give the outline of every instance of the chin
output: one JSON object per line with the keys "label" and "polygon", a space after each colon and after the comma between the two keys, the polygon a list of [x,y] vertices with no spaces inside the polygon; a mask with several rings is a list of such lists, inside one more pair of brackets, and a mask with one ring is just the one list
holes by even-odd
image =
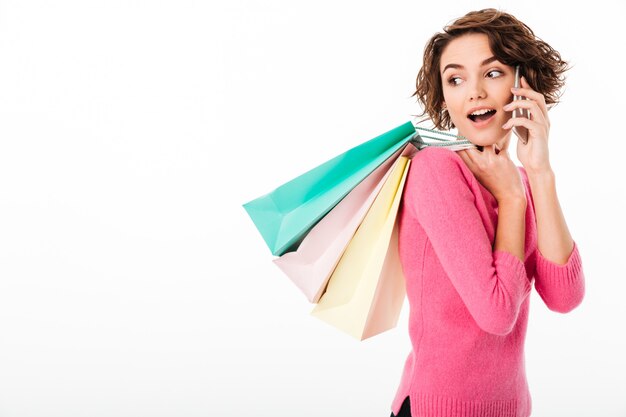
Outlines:
{"label": "chin", "polygon": [[504,140],[509,136],[511,132],[503,129],[501,129],[501,132],[492,132],[486,131],[480,132],[476,132],[465,134],[459,131],[459,135],[464,136],[474,144],[478,146],[489,146],[500,142]]}
{"label": "chin", "polygon": [[475,138],[470,138],[470,141],[474,144],[480,146],[489,146],[499,142],[498,138],[478,137],[477,137]]}

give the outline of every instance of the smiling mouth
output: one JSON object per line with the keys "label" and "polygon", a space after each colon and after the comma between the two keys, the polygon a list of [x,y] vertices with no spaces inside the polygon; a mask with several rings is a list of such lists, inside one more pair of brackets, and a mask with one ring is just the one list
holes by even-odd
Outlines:
{"label": "smiling mouth", "polygon": [[491,118],[496,112],[496,110],[491,110],[486,113],[481,115],[469,115],[467,116],[471,121],[476,122],[480,122],[485,121]]}

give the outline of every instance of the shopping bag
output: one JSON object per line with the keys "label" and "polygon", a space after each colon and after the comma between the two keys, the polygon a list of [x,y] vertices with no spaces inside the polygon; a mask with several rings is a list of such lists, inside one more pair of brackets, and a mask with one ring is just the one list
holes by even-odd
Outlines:
{"label": "shopping bag", "polygon": [[309,231],[296,251],[288,252],[272,260],[305,295],[311,303],[317,303],[327,285],[328,280],[344,251],[391,172],[393,165],[400,156],[411,158],[417,150],[411,143],[394,153],[351,191]]}
{"label": "shopping bag", "polygon": [[310,170],[270,192],[243,205],[274,256],[279,256],[296,249],[313,226],[324,216],[358,184],[381,164],[399,149],[414,138],[415,128],[411,122],[407,122],[357,146]]}
{"label": "shopping bag", "polygon": [[[405,297],[404,277],[398,253],[397,240],[398,233],[397,214],[410,161],[414,153],[429,146],[445,147],[454,151],[477,147],[470,141],[456,134],[404,124],[358,146],[282,185],[270,193],[243,205],[273,254],[285,258],[275,262],[307,295],[309,301],[318,302],[311,314],[361,340],[371,337],[395,326]],[[375,177],[388,168],[382,164],[392,164],[373,193],[357,191],[351,197],[351,192],[363,182],[376,183]],[[335,217],[345,219],[347,225],[334,233],[330,232]],[[408,142],[414,147],[413,153],[405,153]],[[344,207],[351,207],[354,211],[352,217]],[[346,239],[357,224],[356,229],[346,244]],[[303,250],[296,255],[284,256],[298,251],[301,246]],[[398,164],[405,164],[400,175]],[[347,198],[353,202],[340,204]],[[363,190],[371,184],[361,186]]]}
{"label": "shopping bag", "polygon": [[397,240],[398,233],[397,214],[410,162],[409,158],[402,156],[395,161],[391,172],[355,234],[350,241],[329,280],[326,290],[310,314],[360,340],[371,337],[396,326],[406,293],[404,276],[399,259]]}

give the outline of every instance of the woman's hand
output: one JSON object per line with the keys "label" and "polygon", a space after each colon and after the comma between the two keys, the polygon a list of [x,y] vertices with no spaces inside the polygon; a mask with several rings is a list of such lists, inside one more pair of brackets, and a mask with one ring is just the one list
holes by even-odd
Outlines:
{"label": "woman's hand", "polygon": [[508,199],[515,199],[526,200],[525,189],[517,167],[510,158],[508,152],[509,140],[502,148],[497,152],[496,145],[484,146],[482,152],[474,148],[457,151],[457,153],[462,159],[477,179],[495,198],[499,203]]}
{"label": "woman's hand", "polygon": [[521,77],[521,86],[518,90],[512,89],[513,94],[526,97],[529,100],[515,100],[503,107],[505,111],[512,111],[515,109],[528,109],[530,112],[530,119],[523,117],[513,117],[507,122],[502,127],[508,130],[514,126],[521,126],[528,129],[528,140],[526,145],[520,140],[517,141],[517,157],[527,171],[539,172],[551,169],[549,159],[548,140],[550,125],[547,107],[544,96],[540,93],[533,90],[529,85],[524,77]]}

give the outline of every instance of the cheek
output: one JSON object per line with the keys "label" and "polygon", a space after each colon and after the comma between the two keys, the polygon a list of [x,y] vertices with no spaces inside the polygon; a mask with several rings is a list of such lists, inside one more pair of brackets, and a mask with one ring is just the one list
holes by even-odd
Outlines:
{"label": "cheek", "polygon": [[463,102],[462,98],[457,91],[444,91],[443,96],[450,115],[456,117],[459,113],[464,111]]}

